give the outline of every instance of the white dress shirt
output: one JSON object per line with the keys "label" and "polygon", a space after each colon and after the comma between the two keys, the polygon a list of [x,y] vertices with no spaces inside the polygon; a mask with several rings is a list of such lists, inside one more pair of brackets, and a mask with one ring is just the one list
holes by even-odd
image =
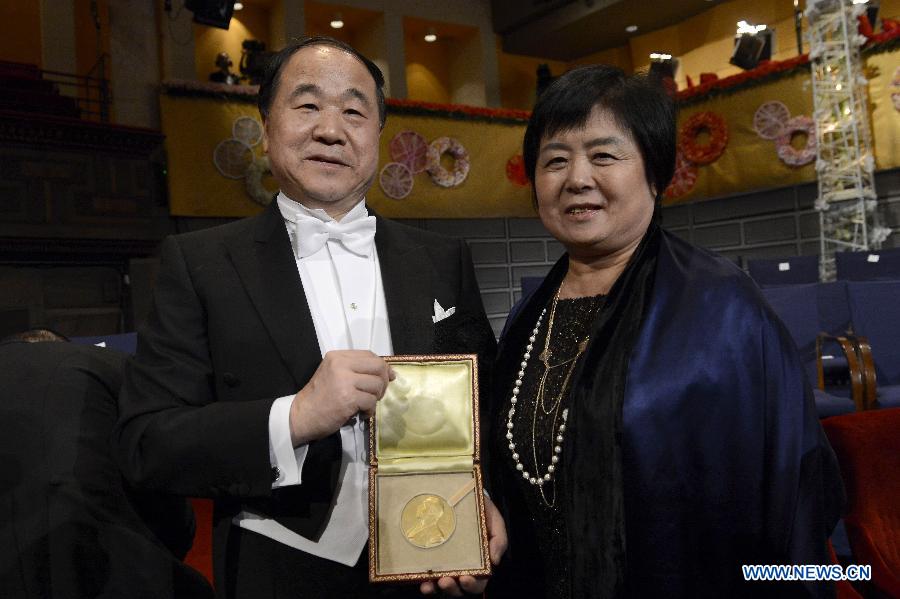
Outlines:
{"label": "white dress shirt", "polygon": [[[299,274],[311,314],[320,349],[323,356],[329,351],[347,349],[366,349],[384,357],[393,353],[378,257],[373,241],[366,256],[350,251],[337,240],[328,239],[320,250],[300,258],[295,230],[296,222],[303,219],[317,219],[326,223],[334,220],[322,209],[310,210],[279,192],[277,202],[290,236]],[[319,539],[314,541],[301,536],[270,518],[245,510],[234,518],[234,523],[241,527],[264,535],[276,541],[314,555],[350,566],[355,565],[368,538],[367,475],[367,428],[365,419],[358,416],[340,428],[342,448],[341,476],[327,524]],[[272,488],[302,484],[302,468],[307,450],[306,444],[294,449],[290,438],[289,415],[293,394],[276,399],[271,409],[269,419],[270,461],[280,474]],[[339,221],[345,223],[369,217],[363,199]]]}

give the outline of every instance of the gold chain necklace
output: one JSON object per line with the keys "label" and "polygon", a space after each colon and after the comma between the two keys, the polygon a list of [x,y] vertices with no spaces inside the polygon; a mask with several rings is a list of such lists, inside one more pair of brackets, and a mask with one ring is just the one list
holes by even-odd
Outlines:
{"label": "gold chain necklace", "polygon": [[[563,285],[561,284],[554,297],[549,318],[547,333],[545,338],[543,350],[538,357],[544,366],[544,371],[541,377],[537,392],[538,404],[545,416],[557,411],[563,398],[578,359],[586,349],[590,338],[590,334],[586,335],[584,339],[578,343],[578,349],[575,355],[556,364],[551,364],[552,355],[550,351],[550,344],[559,297]],[[568,364],[569,367],[564,378],[559,395],[551,399],[551,406],[547,409],[545,401],[545,389],[547,378],[551,370]]]}
{"label": "gold chain necklace", "polygon": [[[542,377],[540,387],[540,397],[536,398],[532,426],[532,445],[535,470],[539,469],[536,453],[536,419],[539,402],[543,404],[543,395],[548,369],[571,363],[559,395],[554,400],[554,405],[549,411],[553,413],[553,419],[551,431],[556,430],[555,438],[551,435],[551,458],[544,474],[532,473],[525,469],[518,452],[514,434],[515,425],[513,421],[519,400],[519,396],[526,368],[532,352],[544,317],[547,311],[546,306],[541,312],[528,340],[511,394],[506,424],[508,447],[517,472],[532,486],[537,486],[546,506],[554,507],[556,499],[556,491],[554,487],[553,500],[548,502],[543,487],[554,479],[555,471],[560,460],[568,412],[568,408],[560,410],[562,399],[565,395],[575,364],[588,345],[589,335],[578,345],[578,352],[574,357],[554,365],[549,364],[551,357],[549,346],[555,313],[562,285],[554,297],[552,312],[542,355],[545,371]],[[547,415],[546,406],[541,406]]]}

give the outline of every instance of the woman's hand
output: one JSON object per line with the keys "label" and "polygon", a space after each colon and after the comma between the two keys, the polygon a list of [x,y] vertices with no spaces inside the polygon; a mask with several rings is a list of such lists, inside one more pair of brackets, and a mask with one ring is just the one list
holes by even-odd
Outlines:
{"label": "woman's hand", "polygon": [[[435,581],[425,581],[420,586],[420,590],[423,595],[430,595],[441,593],[453,597],[462,597],[464,593],[471,594],[482,594],[488,582],[488,577],[461,576],[457,578],[449,577],[443,577]],[[494,566],[498,565],[507,547],[508,541],[504,521],[499,511],[489,498],[485,496],[485,515],[489,539],[489,551],[491,562]]]}

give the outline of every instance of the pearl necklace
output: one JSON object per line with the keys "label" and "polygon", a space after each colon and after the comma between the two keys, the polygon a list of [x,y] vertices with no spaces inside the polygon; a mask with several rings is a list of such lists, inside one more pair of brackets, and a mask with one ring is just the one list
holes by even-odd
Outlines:
{"label": "pearl necklace", "polygon": [[511,406],[509,411],[506,425],[507,429],[506,438],[508,440],[512,458],[516,465],[516,469],[531,485],[541,487],[552,480],[561,453],[568,411],[567,407],[562,412],[562,422],[559,426],[551,462],[547,467],[546,474],[534,476],[525,469],[516,450],[516,446],[513,433],[514,425],[512,421],[518,401],[518,397],[529,359],[543,319],[547,311],[546,306],[542,311],[530,336],[520,366],[510,400]]}

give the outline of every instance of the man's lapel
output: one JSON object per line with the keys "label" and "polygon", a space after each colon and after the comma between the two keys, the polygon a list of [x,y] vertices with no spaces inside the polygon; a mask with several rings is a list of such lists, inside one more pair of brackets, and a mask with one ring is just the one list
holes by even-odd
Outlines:
{"label": "man's lapel", "polygon": [[434,331],[432,320],[434,296],[434,274],[432,264],[428,259],[425,248],[413,241],[400,226],[376,215],[377,221],[375,240],[379,260],[394,355],[432,353]]}
{"label": "man's lapel", "polygon": [[258,217],[253,230],[253,240],[237,235],[227,238],[225,242],[236,269],[270,336],[299,387],[305,384],[313,374],[321,359],[321,353],[308,303],[301,283],[289,237],[277,204],[274,200],[267,209]]}

